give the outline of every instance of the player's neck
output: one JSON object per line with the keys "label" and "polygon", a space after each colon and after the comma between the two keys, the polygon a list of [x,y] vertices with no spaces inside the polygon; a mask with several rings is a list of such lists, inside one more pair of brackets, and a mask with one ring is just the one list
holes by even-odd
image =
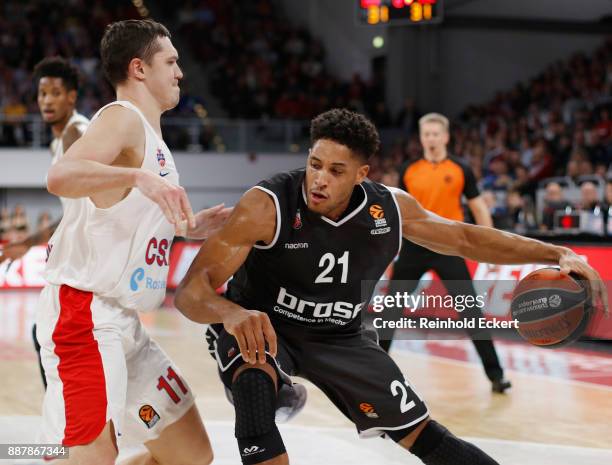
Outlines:
{"label": "player's neck", "polygon": [[335,222],[339,221],[341,219],[355,209],[356,209],[363,199],[363,197],[359,194],[363,192],[360,188],[358,191],[355,187],[348,199],[332,211],[324,215],[327,218]]}
{"label": "player's neck", "polygon": [[350,198],[347,201],[332,211],[324,215],[328,219],[333,221],[336,222],[343,216],[349,207],[350,202]]}
{"label": "player's neck", "polygon": [[74,109],[71,109],[62,120],[59,121],[50,125],[51,129],[54,138],[60,138],[68,122],[72,116],[74,112]]}
{"label": "player's neck", "polygon": [[159,105],[144,87],[128,86],[117,87],[117,100],[125,100],[130,102],[138,108],[155,131],[161,138],[161,127],[160,122],[162,111],[159,106]]}
{"label": "player's neck", "polygon": [[439,163],[443,161],[448,157],[448,153],[446,149],[443,150],[439,152],[433,152],[425,151],[424,154],[424,158],[428,161],[432,162],[433,163]]}

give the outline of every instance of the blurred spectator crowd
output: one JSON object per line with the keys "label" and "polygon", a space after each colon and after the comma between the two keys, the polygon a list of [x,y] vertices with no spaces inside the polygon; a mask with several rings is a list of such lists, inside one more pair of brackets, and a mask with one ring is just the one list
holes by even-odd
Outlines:
{"label": "blurred spectator crowd", "polygon": [[[612,204],[612,189],[606,179],[612,178],[612,40],[608,40],[592,54],[576,54],[567,60],[554,63],[527,83],[518,83],[511,90],[500,92],[488,103],[468,107],[452,125],[449,152],[466,160],[474,171],[498,227],[516,228],[518,221],[523,229],[552,229],[556,202],[571,209],[599,211],[597,207]],[[420,115],[411,102],[407,102],[404,118],[406,135],[391,145],[375,163],[373,176],[392,184],[397,182],[395,170],[404,160],[420,158],[422,152],[415,123]],[[536,200],[542,200],[548,213],[537,225],[534,206]]]}
{"label": "blurred spectator crowd", "polygon": [[81,71],[81,89],[78,108],[81,113],[90,116],[105,103],[113,99],[113,92],[102,76],[99,57],[99,41],[107,24],[119,18],[138,18],[138,13],[130,2],[118,0],[71,0],[67,1],[53,0],[39,0],[35,2],[26,2],[19,0],[0,1],[0,110],[13,124],[4,124],[0,136],[0,145],[23,145],[28,138],[27,126],[18,124],[21,118],[29,113],[38,113],[35,96],[36,92],[32,82],[32,71],[37,62],[47,56],[67,56]]}
{"label": "blurred spectator crowd", "polygon": [[330,108],[343,107],[366,113],[381,125],[387,124],[386,118],[390,118],[383,99],[384,77],[377,72],[368,83],[356,74],[350,82],[345,82],[331,75],[325,65],[325,51],[323,45],[306,30],[293,24],[286,18],[273,0],[257,0],[249,2],[224,2],[220,0],[176,0],[167,6],[163,17],[174,17],[181,35],[189,40],[194,56],[210,68],[210,91],[219,99],[230,117],[252,119],[261,118],[308,119]]}
{"label": "blurred spectator crowd", "polygon": [[[0,146],[17,146],[29,144],[32,139],[28,125],[23,123],[23,118],[28,114],[37,114],[36,90],[32,81],[32,69],[42,58],[49,56],[67,56],[80,69],[81,85],[77,110],[89,118],[102,106],[114,99],[114,92],[103,76],[99,56],[99,43],[107,24],[120,19],[137,19],[141,17],[132,2],[124,0],[39,0],[33,1],[5,0],[0,2],[0,113],[5,117],[5,123],[0,125]],[[178,106],[171,114],[193,114],[194,98],[183,92]]]}

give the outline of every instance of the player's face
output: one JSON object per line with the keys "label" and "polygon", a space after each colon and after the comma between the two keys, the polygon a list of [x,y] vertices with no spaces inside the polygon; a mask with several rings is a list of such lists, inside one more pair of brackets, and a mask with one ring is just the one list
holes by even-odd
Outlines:
{"label": "player's face", "polygon": [[178,104],[180,96],[179,82],[182,78],[183,74],[177,63],[178,59],[178,53],[168,37],[164,37],[155,39],[159,42],[160,50],[154,54],[150,64],[144,63],[147,87],[159,103],[163,111],[169,110],[173,108]]}
{"label": "player's face", "polygon": [[370,166],[366,164],[347,147],[331,140],[321,139],[315,143],[310,152],[307,162],[305,185],[308,209],[331,219],[337,219],[347,207],[355,185],[360,184],[368,174]]}
{"label": "player's face", "polygon": [[64,85],[62,78],[56,77],[43,77],[39,80],[38,89],[37,100],[43,121],[48,124],[54,124],[62,121],[68,119],[74,109],[76,103],[77,95],[75,90],[68,91]]}
{"label": "player's face", "polygon": [[439,154],[444,152],[445,148],[449,141],[449,135],[442,124],[437,122],[426,122],[420,126],[420,138],[422,146],[426,152],[434,154]]}

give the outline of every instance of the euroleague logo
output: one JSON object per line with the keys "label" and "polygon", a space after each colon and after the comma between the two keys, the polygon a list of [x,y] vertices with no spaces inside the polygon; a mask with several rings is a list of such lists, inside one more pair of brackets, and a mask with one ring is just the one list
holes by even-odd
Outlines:
{"label": "euroleague logo", "polygon": [[155,425],[160,419],[159,415],[151,405],[146,404],[139,408],[139,417],[145,424],[149,429],[155,426]]}
{"label": "euroleague logo", "polygon": [[562,301],[561,297],[557,294],[553,294],[555,295],[551,295],[548,300],[549,306],[553,308],[557,308],[561,305]]}
{"label": "euroleague logo", "polygon": [[375,228],[370,231],[371,234],[374,235],[384,234],[390,231],[390,227],[387,227],[387,222],[385,218],[384,210],[381,205],[377,204],[372,204],[369,208],[369,214],[374,218]]}
{"label": "euroleague logo", "polygon": [[359,407],[362,412],[367,416],[370,418],[379,418],[378,414],[376,413],[375,409],[372,404],[365,402],[361,403],[360,403]]}
{"label": "euroleague logo", "polygon": [[370,215],[376,220],[384,219],[384,210],[381,206],[377,204],[374,204],[370,206],[369,211]]}

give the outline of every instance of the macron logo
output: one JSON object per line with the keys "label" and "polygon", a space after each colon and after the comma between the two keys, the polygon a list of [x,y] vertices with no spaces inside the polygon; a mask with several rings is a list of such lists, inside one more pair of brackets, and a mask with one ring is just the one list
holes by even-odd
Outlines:
{"label": "macron logo", "polygon": [[285,249],[293,250],[300,249],[307,249],[309,246],[310,245],[306,242],[302,242],[304,243],[285,243],[284,246]]}

